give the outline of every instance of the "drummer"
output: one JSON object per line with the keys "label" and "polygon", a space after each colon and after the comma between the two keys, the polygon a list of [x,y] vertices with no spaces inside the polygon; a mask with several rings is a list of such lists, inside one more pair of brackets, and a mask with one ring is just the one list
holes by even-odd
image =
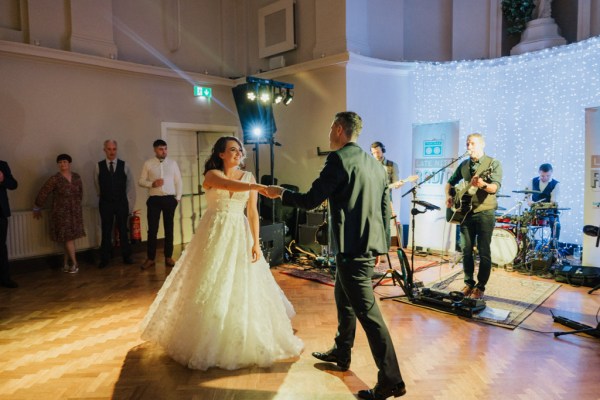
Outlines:
{"label": "drummer", "polygon": [[[533,203],[542,202],[546,203],[551,202],[557,204],[558,202],[559,192],[560,186],[558,181],[552,178],[553,170],[552,164],[546,163],[540,165],[538,172],[539,176],[532,179],[532,190],[540,193],[533,193],[528,201],[530,207]],[[548,225],[551,229],[551,239],[556,239],[556,243],[558,242],[560,234],[560,223],[557,208],[544,209],[545,215],[537,217],[546,218],[548,221]],[[555,240],[551,240],[551,244],[555,244]]]}

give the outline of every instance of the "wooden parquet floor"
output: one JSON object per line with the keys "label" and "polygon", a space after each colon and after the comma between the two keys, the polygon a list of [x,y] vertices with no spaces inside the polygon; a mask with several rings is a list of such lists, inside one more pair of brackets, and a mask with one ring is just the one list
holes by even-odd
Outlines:
{"label": "wooden parquet floor", "polygon": [[[0,288],[0,399],[278,399],[354,399],[356,391],[376,384],[376,369],[363,332],[359,326],[350,371],[342,372],[313,358],[310,352],[326,350],[331,346],[336,324],[332,287],[282,274],[273,268],[274,275],[298,313],[292,324],[306,347],[300,357],[275,364],[272,368],[250,368],[233,371],[213,369],[204,372],[188,370],[174,362],[156,346],[139,339],[139,324],[168,272],[160,261],[153,270],[141,271],[138,264],[132,266],[115,263],[101,271],[93,265],[82,265],[80,273],[73,275],[50,269],[13,274],[21,287],[17,289]],[[378,301],[392,334],[408,391],[407,399],[600,399],[600,340],[584,335],[569,335],[556,338],[550,333],[538,333],[523,328],[547,332],[570,330],[553,322],[550,311],[587,325],[597,326],[596,315],[600,302],[600,291],[587,295],[588,288],[563,285],[517,329],[513,330],[477,323],[471,320],[393,301]],[[445,273],[446,266],[419,272],[418,279],[431,280]],[[379,295],[400,294],[400,288],[393,286],[380,286],[375,290]],[[493,274],[508,273],[502,270],[494,270]]]}

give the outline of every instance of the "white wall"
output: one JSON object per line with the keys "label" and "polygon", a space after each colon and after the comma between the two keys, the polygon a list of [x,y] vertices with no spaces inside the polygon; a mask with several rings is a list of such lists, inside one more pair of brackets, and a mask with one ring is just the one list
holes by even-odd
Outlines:
{"label": "white wall", "polygon": [[[381,141],[386,147],[386,157],[399,165],[400,180],[412,174],[413,169],[411,164],[412,148],[412,137],[411,124],[413,120],[412,114],[410,66],[406,64],[380,61],[352,55],[348,68],[347,83],[348,108],[359,113],[363,119],[363,130],[358,142],[365,151],[370,152],[370,144],[375,141]],[[411,185],[407,185],[393,192],[394,207],[396,212],[400,212],[400,219],[403,224],[407,224],[410,207],[410,196],[406,196],[401,204],[402,196]]]}
{"label": "white wall", "polygon": [[[275,147],[275,177],[279,179],[279,183],[295,184],[303,191],[309,190],[311,182],[319,175],[325,161],[325,157],[317,155],[317,145],[324,151],[329,151],[328,133],[335,113],[346,110],[346,74],[344,64],[320,68],[291,75],[278,77],[277,80],[291,83],[295,85],[295,94],[293,102],[288,106],[278,105],[274,106],[274,114],[278,130],[275,135],[275,140],[281,143],[282,147]],[[269,150],[267,145],[261,145],[260,162],[260,175],[270,174]]]}
{"label": "white wall", "polygon": [[443,61],[452,59],[452,1],[441,2],[436,0],[407,0],[405,4],[403,16],[404,20],[404,60]]}
{"label": "white wall", "polygon": [[[213,87],[214,100],[209,103],[194,99],[191,86],[186,80],[125,72],[48,60],[23,57],[0,53],[0,137],[2,143],[0,158],[8,161],[20,187],[9,195],[13,210],[30,210],[35,196],[45,180],[57,170],[55,159],[58,154],[65,152],[73,157],[72,169],[81,174],[84,184],[84,205],[96,205],[96,197],[92,179],[95,163],[104,157],[101,145],[106,138],[115,138],[119,143],[119,155],[130,163],[134,176],[139,177],[143,161],[153,155],[152,142],[161,136],[161,122],[174,122],[238,126],[238,118],[229,87]],[[136,208],[145,209],[146,190],[139,187]]]}

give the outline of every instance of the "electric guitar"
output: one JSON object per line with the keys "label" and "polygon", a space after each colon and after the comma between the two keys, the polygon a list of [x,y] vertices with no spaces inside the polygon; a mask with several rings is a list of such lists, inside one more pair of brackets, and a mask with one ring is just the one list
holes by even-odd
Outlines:
{"label": "electric guitar", "polygon": [[[459,189],[452,188],[450,194],[453,195],[453,207],[447,208],[446,217],[447,222],[457,224],[462,224],[465,219],[473,210],[472,197],[478,189],[478,188],[470,183]],[[493,171],[492,166],[491,166],[477,175],[484,180],[489,179]]]}
{"label": "electric guitar", "polygon": [[396,189],[408,182],[415,182],[418,178],[420,176],[416,175],[411,175],[406,178],[392,183],[388,185],[388,188],[391,189]]}

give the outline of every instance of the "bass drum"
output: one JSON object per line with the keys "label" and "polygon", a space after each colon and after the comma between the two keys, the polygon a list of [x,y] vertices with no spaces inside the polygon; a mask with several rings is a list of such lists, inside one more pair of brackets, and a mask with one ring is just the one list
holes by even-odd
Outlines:
{"label": "bass drum", "polygon": [[518,254],[518,246],[515,234],[508,230],[500,228],[494,228],[490,247],[492,263],[499,266],[507,265],[512,263]]}

